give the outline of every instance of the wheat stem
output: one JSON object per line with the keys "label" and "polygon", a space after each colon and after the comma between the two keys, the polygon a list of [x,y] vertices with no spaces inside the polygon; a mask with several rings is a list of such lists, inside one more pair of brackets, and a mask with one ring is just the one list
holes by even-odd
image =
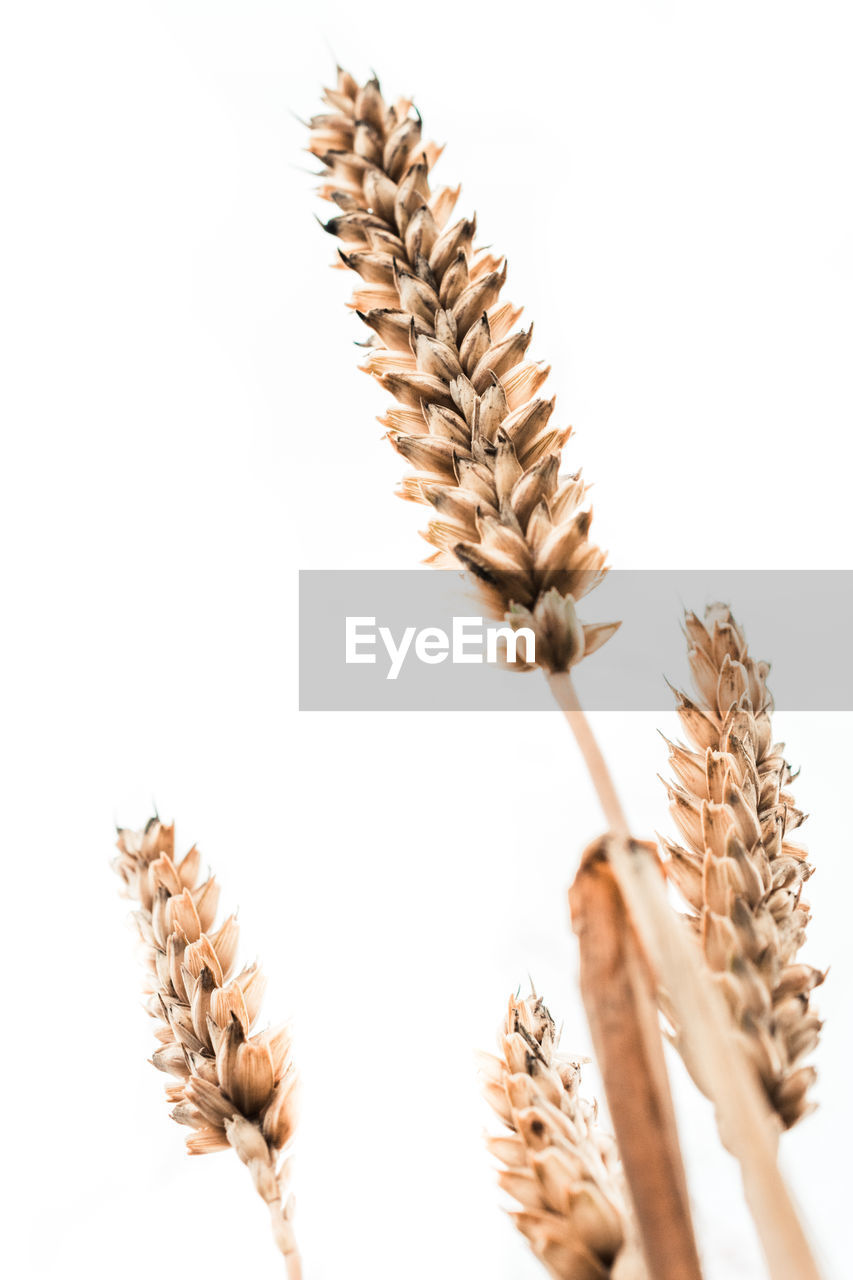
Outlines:
{"label": "wheat stem", "polygon": [[627,839],[629,835],[629,826],[612,775],[587,717],[578,699],[575,687],[569,672],[546,672],[548,683],[557,702],[563,712],[575,738],[598,796],[605,818],[614,834]]}

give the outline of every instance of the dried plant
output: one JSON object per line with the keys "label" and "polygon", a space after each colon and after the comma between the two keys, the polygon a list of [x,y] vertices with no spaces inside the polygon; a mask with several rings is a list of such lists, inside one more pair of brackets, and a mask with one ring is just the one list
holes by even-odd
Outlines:
{"label": "dried plant", "polygon": [[274,1240],[285,1259],[289,1280],[299,1280],[302,1271],[292,1228],[286,1155],[295,1127],[296,1079],[288,1028],[250,1034],[260,1008],[265,981],[256,963],[233,975],[239,930],[233,915],[213,931],[220,889],[213,876],[199,883],[200,853],[194,846],[179,863],[174,856],[174,827],[154,819],[141,832],[120,829],[115,867],[128,895],[140,904],[134,916],[145,951],[149,979],[147,1009],[158,1025],[155,1034],[160,1046],[151,1059],[154,1065],[174,1078],[165,1093],[174,1106],[171,1117],[194,1130],[186,1142],[190,1154],[202,1154],[231,1147],[248,1168],[256,1189],[268,1207]]}
{"label": "dried plant", "polygon": [[323,162],[326,178],[320,192],[341,210],[325,227],[345,243],[339,261],[362,277],[352,304],[372,333],[364,366],[398,402],[381,420],[394,447],[417,469],[403,481],[402,495],[436,509],[425,535],[435,549],[432,564],[465,566],[475,575],[488,613],[534,631],[536,662],[547,670],[561,673],[607,640],[618,624],[580,625],[574,603],[597,583],[605,569],[605,554],[589,541],[591,512],[584,508],[585,487],[579,474],[559,478],[560,450],[571,432],[549,426],[555,402],[539,396],[549,370],[526,358],[533,329],[512,331],[522,310],[499,300],[506,277],[506,262],[474,247],[475,217],[447,224],[460,189],[430,189],[429,172],[441,149],[421,140],[421,120],[407,99],[388,106],[374,77],[362,87],[341,70],[335,87],[324,94],[331,112],[311,119],[309,150]]}
{"label": "dried plant", "polygon": [[499,1184],[522,1208],[511,1216],[554,1280],[647,1280],[615,1142],[598,1124],[597,1105],[580,1097],[581,1062],[558,1052],[556,1026],[541,998],[534,994],[522,1000],[512,996],[498,1039],[500,1055],[478,1054],[484,1096],[510,1133],[487,1137],[488,1148],[502,1166]]}
{"label": "dried plant", "polygon": [[[478,581],[486,612],[534,631],[537,658],[578,742],[611,832],[602,847],[624,907],[621,926],[635,938],[645,965],[665,991],[686,1053],[700,1069],[726,1143],[740,1161],[747,1196],[774,1280],[815,1280],[818,1274],[801,1224],[776,1162],[776,1128],[756,1073],[736,1035],[728,1005],[708,976],[684,924],[670,908],[657,859],[642,842],[634,841],[610,772],[577,698],[570,669],[609,638],[619,624],[581,625],[574,605],[605,573],[605,555],[589,541],[590,519],[579,474],[559,480],[559,452],[569,433],[549,428],[554,403],[538,397],[548,371],[526,359],[531,332],[511,331],[521,312],[498,299],[507,271],[501,260],[473,249],[474,219],[447,224],[459,191],[429,186],[429,174],[441,150],[421,140],[421,121],[407,98],[388,107],[375,77],[362,86],[340,69],[336,86],[324,95],[330,111],[311,120],[309,149],[324,164],[322,195],[340,208],[325,228],[345,242],[340,265],[362,276],[352,305],[372,331],[365,367],[399,402],[381,420],[397,450],[417,469],[403,482],[403,496],[436,509],[425,536],[435,549],[431,563],[467,567]],[[659,1270],[660,1279],[697,1275],[687,1196],[637,1197],[642,1169],[626,1167],[646,1257],[664,1257],[669,1235],[677,1242],[674,1270]],[[614,1052],[617,1037],[603,1036],[599,1042],[610,1060],[600,1063],[611,1109],[632,1079],[633,1061]],[[671,1107],[664,1071],[651,1080],[632,1146],[656,1143],[655,1106]],[[599,987],[587,982],[584,998],[591,1023],[605,1015],[608,996],[603,972]],[[668,1131],[665,1155],[671,1189],[677,1185],[679,1157],[673,1124]],[[646,1040],[661,1035],[638,1009]]]}
{"label": "dried plant", "polygon": [[709,606],[704,621],[688,613],[685,626],[696,697],[678,696],[678,713],[692,747],[669,744],[671,765],[677,781],[668,786],[672,813],[686,844],[665,843],[668,873],[689,904],[707,964],[724,993],[771,1102],[783,1125],[789,1128],[811,1108],[805,1099],[816,1072],[801,1061],[817,1044],[821,1023],[809,1006],[810,993],[826,976],[815,968],[795,962],[810,914],[801,889],[812,872],[804,851],[787,838],[804,819],[785,790],[793,776],[780,744],[772,742],[772,700],[766,685],[768,666],[751,658],[744,635],[726,605]]}

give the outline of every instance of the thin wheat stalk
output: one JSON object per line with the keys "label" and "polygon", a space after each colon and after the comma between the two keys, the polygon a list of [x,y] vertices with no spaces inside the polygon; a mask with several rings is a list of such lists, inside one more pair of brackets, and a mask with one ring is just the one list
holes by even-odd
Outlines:
{"label": "thin wheat stalk", "polygon": [[786,1128],[812,1109],[806,1095],[817,1073],[801,1061],[817,1044],[821,1023],[809,1006],[810,992],[824,980],[825,973],[796,961],[810,913],[801,891],[812,870],[804,851],[787,837],[804,819],[785,789],[793,777],[781,744],[773,743],[771,717],[773,703],[766,685],[768,666],[751,658],[744,634],[726,605],[710,605],[703,621],[688,612],[685,627],[696,696],[677,695],[679,717],[693,747],[668,743],[675,782],[668,785],[671,811],[686,844],[665,841],[668,874],[687,900],[706,962],[724,994],[772,1105]]}
{"label": "thin wheat stalk", "polygon": [[499,1184],[521,1207],[511,1217],[554,1280],[648,1280],[615,1142],[598,1124],[597,1105],[580,1096],[581,1062],[558,1052],[558,1037],[553,1019],[541,999],[534,994],[523,1000],[511,996],[498,1039],[500,1055],[477,1054],[484,1096],[510,1133],[487,1137],[488,1148],[501,1165]]}
{"label": "thin wheat stalk", "polygon": [[326,176],[320,192],[341,210],[324,228],[346,243],[339,262],[362,277],[352,304],[372,333],[364,366],[399,402],[381,419],[395,448],[417,469],[403,481],[402,495],[436,510],[424,536],[436,549],[429,561],[439,566],[466,566],[476,578],[488,613],[534,631],[536,663],[549,671],[564,671],[608,640],[619,624],[582,625],[576,617],[575,602],[597,584],[605,571],[605,554],[588,540],[592,513],[583,506],[586,489],[579,474],[559,478],[560,451],[571,431],[549,426],[555,402],[539,397],[549,369],[526,359],[532,331],[511,331],[522,310],[499,300],[507,265],[488,252],[474,250],[475,217],[446,225],[460,189],[430,189],[429,172],[441,149],[421,140],[421,120],[407,99],[387,106],[375,78],[362,87],[341,70],[335,87],[324,94],[331,111],[310,121],[309,150],[322,161]]}
{"label": "thin wheat stalk", "polygon": [[602,751],[584,711],[569,673],[548,673],[548,682],[556,702],[564,714],[576,741],[597,794],[602,811],[612,833],[624,840],[630,839],[629,825],[613,778]]}
{"label": "thin wheat stalk", "polygon": [[[409,99],[387,108],[375,78],[360,88],[350,74],[339,70],[337,85],[324,94],[331,112],[311,120],[309,150],[323,162],[326,179],[320,192],[342,210],[325,228],[353,247],[341,255],[341,265],[359,272],[364,283],[353,301],[360,316],[373,330],[366,367],[400,402],[384,419],[393,444],[419,470],[404,482],[403,496],[434,505],[441,519],[432,521],[426,536],[437,549],[433,564],[465,564],[477,578],[487,611],[535,631],[537,662],[551,678],[551,687],[577,739],[613,833],[605,851],[647,957],[665,988],[694,1061],[701,1059],[719,1122],[741,1164],[746,1192],[775,1280],[811,1280],[818,1275],[803,1230],[775,1161],[775,1136],[761,1089],[736,1040],[726,1004],[706,978],[686,930],[669,907],[657,863],[647,849],[631,840],[615,785],[574,692],[569,670],[611,636],[619,623],[585,627],[577,619],[574,602],[599,581],[605,570],[605,555],[588,541],[590,517],[581,507],[584,491],[579,475],[558,483],[559,453],[567,435],[546,429],[554,403],[535,398],[548,371],[524,361],[530,333],[507,336],[520,313],[497,300],[506,274],[493,256],[472,254],[474,220],[444,227],[459,190],[429,191],[428,173],[441,151],[432,144],[421,144],[421,116],[411,117]],[[626,1074],[631,1063],[615,1064]]]}
{"label": "thin wheat stalk", "polygon": [[251,1035],[266,981],[255,963],[232,976],[239,932],[234,915],[213,931],[220,890],[212,876],[199,884],[200,854],[195,846],[177,863],[174,854],[174,827],[154,819],[141,831],[120,829],[114,866],[123,881],[125,894],[140,903],[134,917],[145,952],[149,980],[147,1010],[157,1023],[155,1034],[160,1046],[151,1059],[155,1066],[175,1078],[165,1092],[173,1104],[172,1118],[193,1130],[186,1143],[190,1154],[202,1154],[231,1147],[248,1168],[253,1184],[268,1208],[274,1242],[284,1258],[289,1280],[301,1280],[301,1265],[293,1231],[287,1152],[295,1129],[296,1077],[288,1028]]}

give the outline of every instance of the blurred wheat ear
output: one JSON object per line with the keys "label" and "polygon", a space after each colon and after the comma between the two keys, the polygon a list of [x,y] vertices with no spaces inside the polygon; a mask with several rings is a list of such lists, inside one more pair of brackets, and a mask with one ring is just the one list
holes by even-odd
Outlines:
{"label": "blurred wheat ear", "polygon": [[233,914],[214,930],[220,888],[212,877],[199,883],[200,853],[194,846],[180,862],[174,859],[174,827],[153,818],[142,831],[120,830],[115,865],[127,895],[139,902],[134,917],[144,949],[148,976],[146,1009],[156,1024],[155,1036],[160,1046],[152,1057],[153,1065],[174,1078],[165,1093],[174,1107],[171,1118],[192,1129],[186,1145],[190,1154],[203,1154],[231,1147],[247,1167],[256,1190],[267,1205],[274,1241],[284,1258],[289,1280],[301,1280],[301,1265],[293,1231],[286,1154],[296,1125],[296,1077],[288,1028],[252,1034],[266,981],[255,963],[233,974],[239,931]]}
{"label": "blurred wheat ear", "polygon": [[500,1165],[499,1184],[521,1207],[511,1217],[554,1280],[648,1280],[615,1141],[598,1125],[597,1106],[580,1096],[581,1062],[559,1052],[555,1023],[540,997],[532,995],[522,1000],[512,997],[498,1037],[500,1055],[477,1054],[484,1096],[509,1132],[488,1137],[487,1146]]}
{"label": "blurred wheat ear", "polygon": [[[801,892],[812,871],[804,850],[788,838],[804,819],[786,790],[793,777],[781,744],[774,744],[771,725],[772,699],[765,684],[769,666],[750,657],[743,632],[726,605],[709,606],[704,622],[689,612],[684,620],[696,696],[677,695],[679,715],[691,746],[668,744],[675,782],[668,785],[671,810],[686,844],[664,843],[667,872],[689,904],[706,963],[723,993],[778,1119],[787,1129],[813,1108],[806,1097],[817,1073],[802,1061],[817,1044],[821,1023],[810,1007],[810,992],[824,981],[825,973],[796,961],[810,914]],[[676,1038],[698,1083],[703,1087],[702,1064],[693,1062],[672,1020]]]}

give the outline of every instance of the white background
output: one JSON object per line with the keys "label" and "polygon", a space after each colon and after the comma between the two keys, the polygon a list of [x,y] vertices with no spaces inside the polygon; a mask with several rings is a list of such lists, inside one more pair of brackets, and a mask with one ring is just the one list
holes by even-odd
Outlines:
{"label": "white background", "polygon": [[[535,355],[550,359],[561,421],[577,428],[566,462],[595,481],[596,534],[619,567],[849,567],[852,26],[847,6],[774,3],[432,4],[110,3],[4,5],[0,60],[3,199],[3,865],[5,955],[3,1133],[14,1220],[2,1243],[14,1276],[281,1275],[260,1204],[228,1154],[189,1161],[162,1098],[129,930],[109,865],[113,821],[143,823],[152,805],[177,819],[182,847],[197,839],[241,913],[246,956],[261,955],[270,973],[269,1017],[294,1015],[306,1097],[295,1181],[307,1277],[535,1279],[541,1272],[505,1217],[479,1137],[487,1116],[474,1091],[471,1049],[490,1045],[508,992],[532,974],[579,1053],[588,1050],[565,897],[580,850],[602,825],[574,747],[557,715],[298,715],[296,710],[295,579],[299,567],[406,567],[422,555],[421,514],[391,496],[401,467],[374,420],[385,398],[356,368],[359,327],[343,306],[352,282],[327,268],[336,246],[318,230],[302,127],[337,56],[363,78],[375,66],[390,93],[415,93],[430,135],[449,144],[438,174],[465,184],[459,212],[478,209],[482,239],[510,257],[508,294],[536,321]],[[808,889],[815,915],[805,958],[833,970],[817,1001],[827,1023],[818,1057],[820,1111],[785,1139],[783,1160],[831,1278],[848,1276],[851,1118],[849,715],[780,715],[817,872]],[[764,1274],[732,1165],[719,1151],[708,1109],[672,1062],[706,1275],[723,1280]],[[675,732],[673,714],[596,717],[638,835],[666,826],[660,730]],[[814,618],[814,661],[821,662],[821,618]]]}

